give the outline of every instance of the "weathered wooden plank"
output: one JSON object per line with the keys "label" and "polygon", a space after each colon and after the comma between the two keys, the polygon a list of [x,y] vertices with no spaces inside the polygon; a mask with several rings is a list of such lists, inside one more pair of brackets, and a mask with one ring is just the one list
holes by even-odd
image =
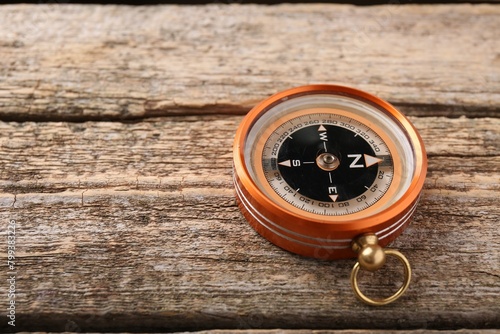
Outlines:
{"label": "weathered wooden plank", "polygon": [[0,8],[0,118],[4,120],[93,120],[130,119],[173,114],[244,113],[259,100],[282,89],[309,83],[339,83],[358,87],[379,95],[402,107],[403,111],[417,115],[438,115],[498,116],[500,95],[500,7],[493,5],[424,5],[359,7],[331,4],[270,6],[238,5],[128,7],[124,6],[7,5]]}
{"label": "weathered wooden plank", "polygon": [[[241,116],[191,116],[153,119],[136,123],[100,122],[74,123],[1,123],[0,162],[0,201],[2,222],[13,218],[17,221],[18,295],[19,328],[25,330],[137,331],[154,330],[191,330],[213,328],[491,328],[500,327],[500,246],[497,242],[500,211],[498,206],[499,182],[499,119],[412,118],[426,142],[430,158],[429,174],[422,200],[414,222],[393,245],[408,256],[414,268],[413,283],[406,296],[395,304],[377,309],[360,304],[350,292],[349,275],[353,261],[325,262],[307,259],[282,251],[257,235],[247,224],[235,205],[231,181],[231,143]],[[370,277],[375,280],[364,288],[372,295],[395,287],[389,278],[399,274],[393,267],[383,276]]]}
{"label": "weathered wooden plank", "polygon": [[[71,123],[0,123],[0,154],[1,158],[0,182],[5,192],[15,193],[59,191],[63,190],[113,188],[125,190],[139,188],[149,190],[173,190],[185,187],[198,187],[227,188],[230,184],[230,168],[232,164],[232,143],[233,137],[242,116],[213,116],[199,117],[191,116],[151,120],[135,123],[103,122]],[[465,118],[453,119],[437,117],[420,118],[412,117],[413,121],[425,139],[428,155],[436,159],[436,173],[445,176],[450,172],[464,172],[470,176],[493,173],[499,169],[496,163],[500,149],[500,142],[498,138],[499,120],[485,118],[471,119]]]}
{"label": "weathered wooden plank", "polygon": [[[329,263],[304,259],[283,252],[256,235],[240,216],[233,203],[233,194],[228,191],[201,191],[197,189],[180,193],[127,192],[120,196],[107,191],[88,191],[82,207],[80,193],[24,195],[17,199],[17,209],[10,210],[9,217],[18,221],[18,309],[21,328],[60,330],[70,319],[86,331],[103,330],[110,326],[118,330],[223,328],[296,327],[389,328],[395,326],[425,328],[498,327],[499,244],[491,243],[498,236],[497,217],[497,198],[483,198],[450,191],[427,193],[423,201],[415,222],[394,245],[410,257],[415,273],[412,287],[404,299],[388,308],[374,309],[359,304],[353,297],[349,287],[348,276],[352,261]],[[392,285],[385,279],[380,279],[373,284],[386,291]],[[473,204],[479,202],[482,207],[469,209]],[[148,325],[142,324],[141,319],[148,319]]]}

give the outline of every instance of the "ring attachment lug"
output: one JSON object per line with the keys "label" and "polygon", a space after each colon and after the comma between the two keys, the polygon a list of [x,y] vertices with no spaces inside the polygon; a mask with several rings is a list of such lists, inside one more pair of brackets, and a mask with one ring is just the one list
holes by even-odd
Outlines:
{"label": "ring attachment lug", "polygon": [[[406,291],[409,286],[411,278],[411,268],[409,262],[405,256],[398,251],[390,249],[383,249],[378,243],[378,237],[374,234],[366,234],[357,238],[352,242],[351,246],[354,252],[358,253],[358,260],[352,270],[350,279],[353,290],[357,298],[368,305],[377,306],[381,306],[389,304],[400,298]],[[381,299],[373,299],[368,297],[364,294],[361,291],[358,284],[358,275],[360,268],[373,272],[381,268],[386,263],[386,256],[394,256],[400,261],[404,269],[404,280],[402,285],[395,294],[389,297]]]}

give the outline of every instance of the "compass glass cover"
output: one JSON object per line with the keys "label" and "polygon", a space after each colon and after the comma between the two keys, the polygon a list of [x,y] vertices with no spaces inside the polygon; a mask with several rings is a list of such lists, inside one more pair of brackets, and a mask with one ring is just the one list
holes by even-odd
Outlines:
{"label": "compass glass cover", "polygon": [[415,157],[413,148],[405,130],[391,114],[370,102],[343,94],[318,93],[297,95],[285,98],[262,111],[249,130],[244,146],[244,162],[251,178],[258,188],[277,205],[294,213],[347,218],[361,218],[382,211],[397,201],[409,187],[415,170]]}

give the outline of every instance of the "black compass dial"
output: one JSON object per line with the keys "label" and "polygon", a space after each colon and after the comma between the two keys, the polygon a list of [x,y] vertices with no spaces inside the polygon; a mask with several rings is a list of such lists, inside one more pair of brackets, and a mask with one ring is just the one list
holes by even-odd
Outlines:
{"label": "black compass dial", "polygon": [[382,138],[370,127],[356,119],[341,115],[331,114],[308,114],[292,119],[278,127],[271,135],[264,146],[262,158],[264,174],[271,188],[285,201],[303,210],[315,213],[339,215],[357,212],[374,204],[384,195],[391,183],[394,173],[394,167],[389,148]]}
{"label": "black compass dial", "polygon": [[278,155],[278,162],[290,161],[293,168],[287,167],[288,163],[278,165],[280,173],[289,186],[296,190],[301,194],[315,200],[327,202],[333,198],[337,201],[345,201],[358,197],[369,189],[376,179],[378,174],[378,164],[366,165],[364,156],[377,157],[370,145],[362,138],[351,131],[337,126],[327,125],[315,125],[304,128],[295,132],[286,139],[281,146]]}

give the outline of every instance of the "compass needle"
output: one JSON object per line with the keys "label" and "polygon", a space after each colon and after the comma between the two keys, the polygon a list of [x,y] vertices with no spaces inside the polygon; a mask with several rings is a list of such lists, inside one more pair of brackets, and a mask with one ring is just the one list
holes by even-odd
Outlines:
{"label": "compass needle", "polygon": [[427,161],[422,140],[410,122],[390,104],[370,94],[347,87],[328,85],[315,85],[295,88],[277,94],[260,103],[246,116],[236,134],[234,148],[234,177],[237,197],[240,208],[251,225],[263,236],[284,249],[306,256],[333,259],[355,257],[356,253],[351,248],[351,241],[368,232],[378,234],[378,244],[382,247],[399,235],[408,224],[415,209],[424,182],[427,166]]}

